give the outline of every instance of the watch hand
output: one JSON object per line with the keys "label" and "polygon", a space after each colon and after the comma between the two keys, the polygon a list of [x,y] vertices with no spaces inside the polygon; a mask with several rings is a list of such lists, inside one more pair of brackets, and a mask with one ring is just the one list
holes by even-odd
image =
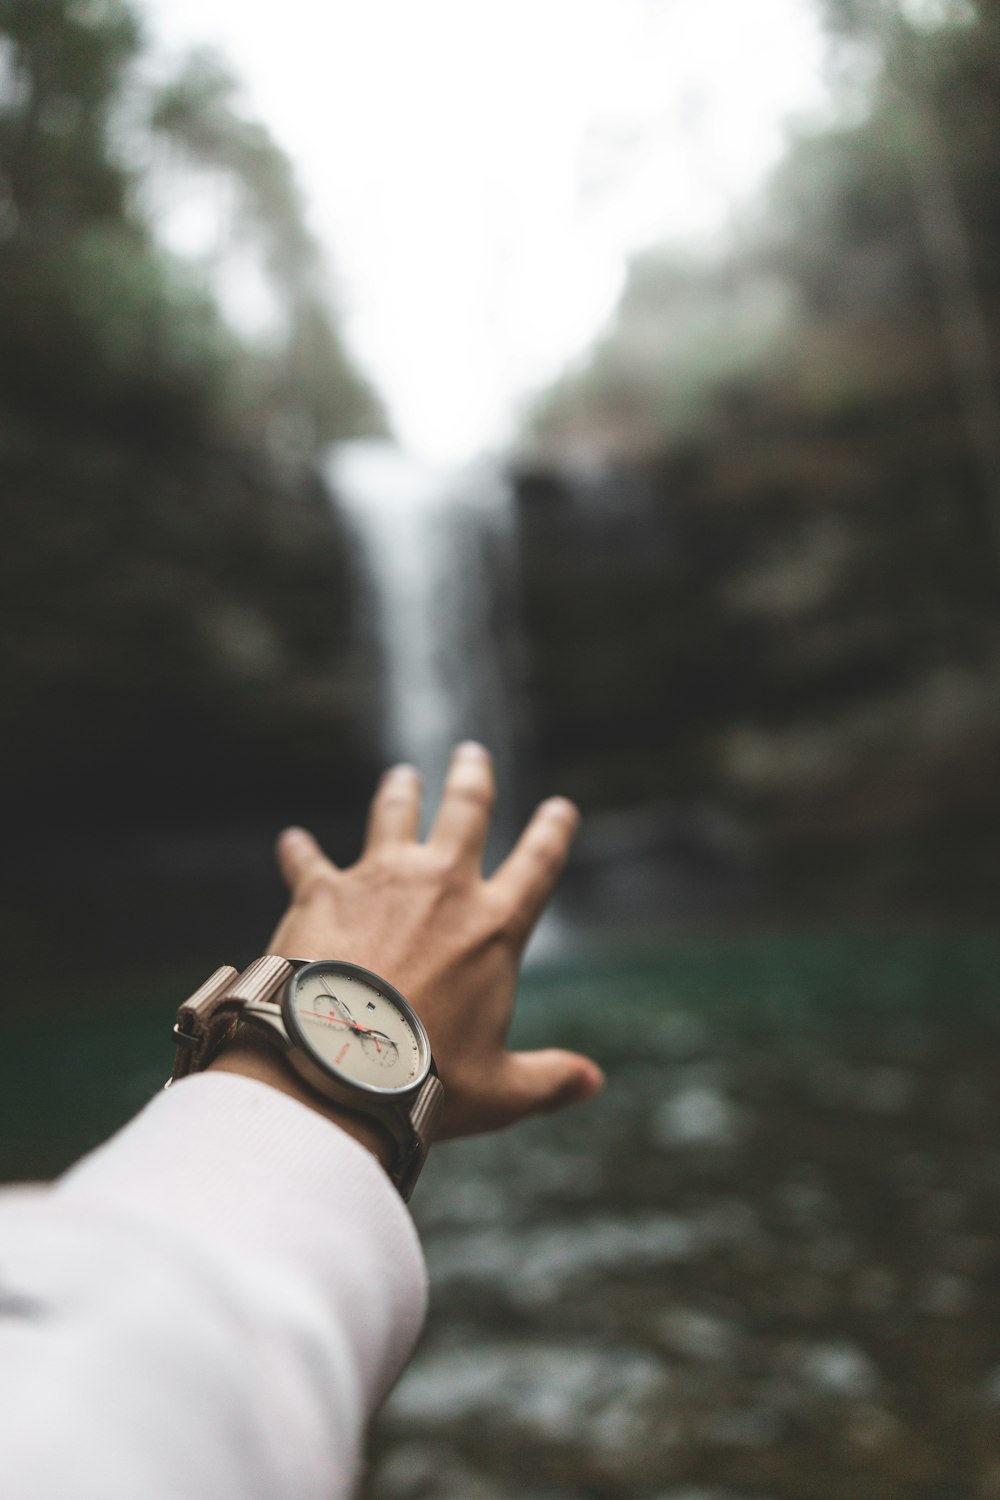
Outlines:
{"label": "watch hand", "polygon": [[362,1033],[367,1032],[369,1029],[354,1021],[339,1017],[327,1012],[322,1012],[301,1008],[298,1014],[310,1016],[323,1020],[329,1023],[345,1025],[355,1032]]}
{"label": "watch hand", "polygon": [[330,1023],[345,1025],[358,1034],[371,1035],[379,1051],[382,1051],[376,1036],[380,1036],[386,1041],[391,1043],[391,1039],[384,1033],[375,1033],[372,1029],[354,1021],[335,1016],[331,1014],[302,1008],[298,1014],[312,1016]]}
{"label": "watch hand", "polygon": [[343,1010],[348,1018],[353,1021],[352,1015],[348,1005],[337,996],[325,991],[319,998],[326,999],[332,1001]]}
{"label": "watch hand", "polygon": [[312,1016],[331,1024],[340,1024],[346,1026],[363,1039],[370,1037],[376,1048],[377,1054],[382,1055],[384,1042],[386,1049],[398,1051],[396,1044],[388,1034],[363,1025],[354,1021],[345,1019],[328,1013],[303,1008],[299,1010],[299,1015]]}

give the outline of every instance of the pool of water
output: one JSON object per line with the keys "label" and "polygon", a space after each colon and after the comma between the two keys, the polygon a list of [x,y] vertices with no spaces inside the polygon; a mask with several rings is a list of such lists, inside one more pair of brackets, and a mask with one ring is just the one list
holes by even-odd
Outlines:
{"label": "pool of water", "polygon": [[594,1050],[608,1069],[608,1089],[597,1102],[499,1136],[440,1148],[414,1200],[432,1275],[432,1310],[420,1352],[383,1412],[372,1446],[370,1500],[563,1500],[580,1496],[681,1500],[950,1500],[1000,1495],[1000,1319],[997,1314],[1000,1150],[996,941],[761,938],[678,942],[656,953],[607,955],[585,966],[549,967],[525,985],[519,1031],[526,1046],[557,1037]]}
{"label": "pool of water", "polygon": [[[378,1420],[371,1444],[368,1500],[566,1500],[576,1496],[659,1500],[985,1500],[1000,1496],[1000,1088],[1000,938],[963,936],[756,936],[690,937],[652,946],[606,946],[536,967],[524,980],[516,1034],[522,1046],[558,1041],[594,1052],[608,1072],[608,1090],[590,1105],[434,1152],[413,1201],[432,1272],[432,1312],[417,1356]],[[7,1022],[0,1064],[0,1157],[7,1176],[47,1176],[118,1124],[164,1079],[176,997],[194,976],[164,973],[156,979],[52,980]]]}

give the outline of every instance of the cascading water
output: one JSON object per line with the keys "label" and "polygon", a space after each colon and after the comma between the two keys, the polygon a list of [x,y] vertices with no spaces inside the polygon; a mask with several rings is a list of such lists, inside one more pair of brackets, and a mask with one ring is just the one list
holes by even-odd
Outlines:
{"label": "cascading water", "polygon": [[[494,751],[500,792],[499,814],[486,856],[488,866],[506,851],[522,806],[524,743],[513,686],[518,680],[521,636],[516,605],[515,504],[512,488],[497,465],[484,461],[457,471],[438,470],[410,458],[388,443],[346,443],[332,452],[326,471],[330,487],[356,535],[368,575],[368,593],[381,655],[382,740],[386,760],[406,759],[424,774],[426,809],[436,808],[450,749],[458,739],[478,738]],[[744,900],[741,869],[723,832],[698,810],[668,806],[615,815],[589,815],[576,849],[575,920],[660,920],[666,913],[691,914]],[[573,474],[571,490],[575,531],[591,550],[664,547],[664,539],[650,523],[645,492],[615,474]],[[532,944],[533,957],[548,957],[564,945],[568,928],[549,913]]]}
{"label": "cascading water", "polygon": [[333,450],[326,469],[330,486],[354,530],[365,558],[382,662],[382,727],[386,758],[410,760],[424,774],[427,806],[435,806],[450,748],[458,739],[475,738],[491,747],[505,803],[510,803],[514,735],[510,680],[517,635],[512,582],[513,496],[498,466],[484,460],[452,473],[423,464],[385,442],[354,442]]}

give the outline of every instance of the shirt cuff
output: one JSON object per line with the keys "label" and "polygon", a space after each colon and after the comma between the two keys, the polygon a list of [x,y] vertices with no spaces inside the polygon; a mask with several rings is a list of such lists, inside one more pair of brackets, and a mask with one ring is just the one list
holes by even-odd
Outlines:
{"label": "shirt cuff", "polygon": [[76,1164],[53,1186],[56,1193],[102,1212],[111,1210],[155,1224],[162,1232],[229,1257],[269,1261],[309,1277],[324,1289],[346,1327],[370,1405],[380,1399],[397,1378],[416,1341],[426,1309],[427,1273],[413,1221],[395,1188],[374,1156],[350,1135],[302,1103],[261,1082],[222,1071],[186,1077],[159,1094],[113,1138]]}

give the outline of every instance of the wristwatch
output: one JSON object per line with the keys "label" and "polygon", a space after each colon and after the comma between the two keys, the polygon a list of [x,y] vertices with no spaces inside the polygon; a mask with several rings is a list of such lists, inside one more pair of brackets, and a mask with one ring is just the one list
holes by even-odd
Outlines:
{"label": "wristwatch", "polygon": [[395,1158],[388,1172],[404,1199],[408,1201],[432,1143],[444,1100],[444,1088],[438,1079],[426,1030],[411,1006],[392,985],[369,970],[343,960],[293,960],[266,954],[241,972],[223,965],[180,1006],[173,1032],[178,1047],[170,1082],[207,1067],[227,1041],[259,1040],[280,1053],[286,1063],[310,1089],[347,1110],[366,1116],[384,1127],[395,1145]]}

